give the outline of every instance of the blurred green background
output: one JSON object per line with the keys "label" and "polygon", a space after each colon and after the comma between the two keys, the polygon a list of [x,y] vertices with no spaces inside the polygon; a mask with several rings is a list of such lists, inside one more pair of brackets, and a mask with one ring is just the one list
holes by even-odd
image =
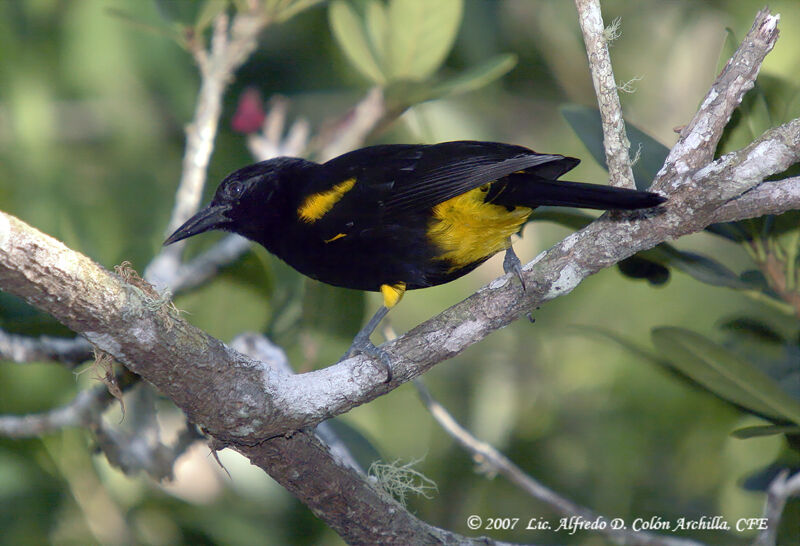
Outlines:
{"label": "blurred green background", "polygon": [[[797,329],[796,321],[735,291],[703,284],[677,271],[666,285],[655,288],[610,269],[591,277],[572,293],[535,311],[535,325],[520,320],[423,377],[433,395],[479,438],[493,444],[533,476],[568,497],[612,518],[723,516],[727,521],[760,516],[765,496],[742,488],[742,482],[786,452],[781,435],[743,440],[729,436],[735,428],[762,423],[606,339],[574,326],[602,327],[650,348],[651,328],[678,325],[723,341],[719,325],[727,317],[746,315],[787,330]],[[4,0],[0,12],[0,207],[110,268],[127,259],[141,272],[162,243],[180,171],[185,125],[192,116],[199,78],[190,56],[168,38],[113,16],[110,7],[149,22],[189,8],[180,2],[81,0]],[[93,451],[92,437],[84,430],[65,430],[40,439],[0,441],[0,542],[11,544],[329,544],[341,541],[300,503],[230,449],[219,454],[231,477],[227,477],[199,443],[178,461],[174,482],[160,484],[143,475],[126,476]],[[584,158],[571,179],[604,183],[606,176],[558,111],[563,103],[593,104],[594,96],[573,4],[565,0],[466,1],[456,42],[439,73],[446,77],[506,52],[518,55],[517,67],[499,81],[476,91],[415,106],[376,138],[382,142],[431,142],[463,138],[503,141]],[[618,82],[642,77],[622,100],[627,120],[669,147],[677,139],[673,129],[688,122],[714,78],[728,26],[741,38],[764,3],[750,0],[608,0],[602,4],[606,21],[622,16],[622,35],[610,49]],[[297,371],[327,365],[340,356],[357,328],[358,315],[337,329],[316,308],[340,321],[336,304],[359,302],[361,297],[306,283],[259,247],[208,285],[175,300],[191,322],[225,341],[244,331],[265,331],[286,348]],[[557,519],[555,513],[499,478],[487,478],[433,421],[409,384],[338,419],[359,433],[353,449],[376,449],[385,461],[422,459],[415,467],[439,485],[433,498],[410,498],[410,509],[428,522],[466,535],[468,515]],[[266,31],[254,57],[241,69],[226,96],[219,136],[209,171],[208,196],[227,173],[252,161],[243,137],[229,127],[239,95],[252,85],[266,98],[278,92],[291,100],[290,115],[307,118],[315,129],[359,100],[370,84],[349,62],[332,36],[324,3]],[[57,364],[0,364],[0,414],[24,414],[57,407],[96,382],[91,372],[79,376]],[[497,257],[473,273],[445,286],[409,293],[390,319],[400,333],[454,304],[503,272]],[[761,72],[800,86],[800,3],[784,0],[769,3],[781,16],[781,37]],[[62,327],[0,293],[0,325],[9,332],[68,334]],[[748,257],[739,246],[705,233],[677,241],[678,248],[710,254],[736,272],[747,267]],[[524,263],[570,232],[565,227],[535,221],[515,246]],[[587,544],[605,543],[593,534],[542,534],[518,529],[488,534],[504,540]],[[716,545],[736,543],[753,535],[697,531],[689,535]],[[164,427],[181,419],[167,401],[158,403]],[[799,507],[790,502],[784,529],[796,529]],[[213,243],[211,236],[189,243],[192,255]],[[368,313],[378,305],[377,295],[365,298]],[[112,410],[108,423],[120,421]]]}

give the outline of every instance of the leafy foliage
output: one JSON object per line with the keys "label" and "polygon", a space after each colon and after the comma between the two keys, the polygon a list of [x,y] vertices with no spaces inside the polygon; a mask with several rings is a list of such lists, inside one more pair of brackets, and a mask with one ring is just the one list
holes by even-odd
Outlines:
{"label": "leafy foliage", "polygon": [[498,55],[445,80],[434,80],[434,76],[452,49],[460,24],[463,8],[463,0],[444,0],[433,2],[426,0],[390,0],[387,4],[380,0],[368,0],[360,14],[353,2],[346,0],[334,0],[330,5],[329,18],[332,31],[343,52],[354,67],[371,83],[385,87],[387,102],[391,111],[401,111],[414,104],[478,89],[500,78],[516,65],[516,56],[509,54]]}

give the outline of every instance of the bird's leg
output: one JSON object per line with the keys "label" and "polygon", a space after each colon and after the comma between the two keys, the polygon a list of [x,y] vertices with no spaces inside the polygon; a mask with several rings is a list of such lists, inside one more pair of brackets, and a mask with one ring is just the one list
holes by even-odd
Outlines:
{"label": "bird's leg", "polygon": [[377,347],[371,342],[370,337],[381,321],[389,311],[388,307],[382,306],[371,318],[363,328],[357,333],[350,347],[343,358],[349,358],[357,354],[361,353],[380,361],[387,374],[386,382],[390,382],[392,378],[391,362],[387,353]]}
{"label": "bird's leg", "polygon": [[392,378],[391,361],[388,354],[383,350],[375,346],[370,340],[370,336],[391,308],[399,302],[405,292],[406,286],[402,281],[393,285],[384,284],[379,287],[384,298],[384,304],[371,318],[355,337],[351,346],[345,354],[343,358],[348,358],[360,353],[365,354],[379,361],[385,369],[387,374],[387,378],[384,382],[390,382]]}
{"label": "bird's leg", "polygon": [[526,290],[526,286],[522,274],[521,262],[515,253],[512,246],[510,244],[506,250],[506,251],[503,263],[504,272],[509,273],[514,273],[520,281],[524,292]]}

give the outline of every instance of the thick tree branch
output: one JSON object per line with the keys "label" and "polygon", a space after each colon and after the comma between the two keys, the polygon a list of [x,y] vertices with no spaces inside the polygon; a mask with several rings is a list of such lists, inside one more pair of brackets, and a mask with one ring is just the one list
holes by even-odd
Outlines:
{"label": "thick tree branch", "polygon": [[[629,215],[617,221],[604,216],[550,249],[524,268],[528,290],[523,294],[505,275],[457,305],[384,346],[394,357],[394,380],[389,384],[383,383],[384,376],[361,355],[325,369],[291,377],[254,362],[169,313],[168,309],[150,310],[156,301],[84,257],[9,215],[0,215],[0,286],[48,312],[160,388],[197,423],[221,438],[246,442],[289,432],[315,423],[366,402],[415,377],[547,301],[569,292],[582,280],[601,269],[660,242],[694,232],[717,220],[714,212],[729,199],[800,159],[800,119],[769,131],[746,149],[724,156],[671,193],[669,205],[650,215]],[[760,215],[760,211],[750,208],[746,215]],[[184,362],[187,369],[175,374]],[[72,305],[63,307],[66,298]]]}
{"label": "thick tree branch", "polygon": [[599,0],[575,0],[588,57],[591,73],[602,121],[604,147],[609,175],[609,183],[614,186],[636,188],[629,153],[630,145],[627,136],[616,83],[613,72],[608,46],[612,38],[604,25]]}
{"label": "thick tree branch", "polygon": [[257,465],[265,470],[284,487],[301,499],[311,510],[339,533],[346,542],[356,544],[500,544],[485,538],[468,538],[430,525],[418,519],[399,503],[375,487],[358,472],[340,462],[314,434],[301,430],[288,437],[280,436],[259,444],[250,446],[239,444],[233,447]]}
{"label": "thick tree branch", "polygon": [[[728,201],[757,186],[764,177],[781,171],[800,157],[800,120],[766,132],[755,144],[708,165],[725,121],[757,74],[760,63],[777,38],[777,18],[763,11],[741,48],[718,80],[697,116],[683,134],[656,180],[671,200],[657,212],[610,219],[607,215],[548,250],[524,268],[528,290],[523,294],[509,276],[501,277],[469,298],[384,346],[393,358],[394,380],[384,385],[384,374],[361,356],[315,372],[291,376],[243,356],[172,314],[168,306],[10,215],[0,214],[0,286],[52,315],[152,383],[212,435],[250,457],[354,543],[396,538],[407,543],[411,537],[440,543],[459,539],[453,535],[443,536],[390,503],[370,503],[377,496],[356,472],[336,462],[316,439],[302,429],[383,394],[527,313],[531,308],[569,292],[586,277],[634,253],[719,221],[717,212]],[[762,210],[753,206],[727,212],[734,219],[761,215]],[[334,498],[360,508],[358,522],[340,503],[328,504]],[[394,520],[404,524],[394,535]],[[330,473],[320,480],[318,472]]]}

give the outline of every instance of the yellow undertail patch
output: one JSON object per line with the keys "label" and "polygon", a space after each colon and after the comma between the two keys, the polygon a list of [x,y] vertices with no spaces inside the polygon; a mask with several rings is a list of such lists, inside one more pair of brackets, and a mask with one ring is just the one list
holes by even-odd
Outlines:
{"label": "yellow undertail patch", "polygon": [[486,190],[477,188],[439,204],[432,209],[432,218],[427,230],[428,238],[442,251],[436,258],[449,262],[453,271],[493,255],[509,246],[510,236],[518,232],[533,211],[529,207],[516,207],[509,211],[505,206],[484,203]]}
{"label": "yellow undertail patch", "polygon": [[392,285],[384,284],[380,286],[380,290],[383,296],[385,307],[390,308],[394,307],[402,298],[406,289],[406,283],[402,282],[397,283]]}
{"label": "yellow undertail patch", "polygon": [[352,178],[333,186],[330,190],[310,195],[305,199],[303,203],[297,210],[298,217],[306,223],[312,223],[323,217],[346,193],[352,189],[356,182],[356,178]]}

